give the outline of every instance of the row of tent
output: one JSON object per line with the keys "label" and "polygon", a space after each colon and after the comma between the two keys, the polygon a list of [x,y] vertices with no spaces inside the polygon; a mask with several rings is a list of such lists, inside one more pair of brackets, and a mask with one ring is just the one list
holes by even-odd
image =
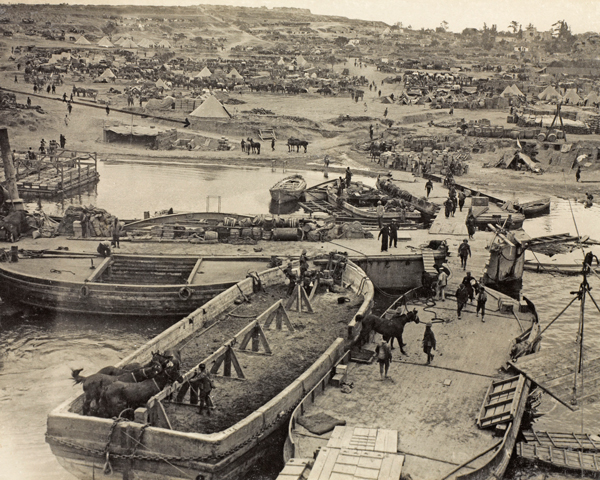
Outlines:
{"label": "row of tent", "polygon": [[[107,36],[105,36],[97,42],[97,46],[108,48],[119,46],[123,48],[172,48],[171,43],[167,40],[164,39],[159,42],[154,42],[148,39],[143,39],[136,44],[131,37],[122,37],[112,43]],[[93,45],[83,35],[74,43],[77,45]]]}
{"label": "row of tent", "polygon": [[[183,99],[189,101],[196,101],[201,102],[199,106],[192,111],[189,115],[190,117],[201,118],[232,118],[231,114],[215,96],[210,94],[194,99]],[[171,96],[167,96],[160,99],[153,99],[149,100],[146,106],[146,109],[151,110],[170,110],[174,108],[176,103],[178,100]]]}
{"label": "row of tent", "polygon": [[[242,80],[244,79],[239,73],[234,66],[229,73],[225,75],[228,78],[235,80]],[[197,74],[192,77],[198,79],[211,77],[213,74],[206,66],[202,71]],[[117,77],[110,68],[107,68],[99,77],[99,79],[112,79]],[[157,87],[161,87],[165,88],[167,85],[156,85]],[[158,80],[158,82],[162,82],[162,80]]]}
{"label": "row of tent", "polygon": [[600,97],[596,92],[592,91],[583,100],[579,95],[575,89],[568,89],[563,96],[553,86],[549,85],[545,90],[538,95],[538,99],[548,101],[553,100],[562,101],[562,102],[575,105],[580,104],[585,104],[587,105],[600,103]]}

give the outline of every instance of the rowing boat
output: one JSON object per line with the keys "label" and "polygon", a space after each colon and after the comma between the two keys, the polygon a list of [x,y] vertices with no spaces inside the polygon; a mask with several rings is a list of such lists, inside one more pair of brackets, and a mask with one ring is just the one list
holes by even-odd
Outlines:
{"label": "rowing boat", "polygon": [[[192,478],[211,480],[241,479],[255,463],[271,450],[280,450],[283,442],[278,443],[280,427],[286,425],[292,411],[301,399],[344,354],[359,329],[354,315],[369,313],[373,299],[373,286],[362,270],[348,260],[341,279],[346,288],[342,294],[311,292],[310,300],[314,313],[292,311],[295,296],[285,298],[284,276],[280,268],[269,269],[237,283],[144,345],[120,363],[147,362],[156,350],[180,350],[184,369],[183,383],[174,383],[158,392],[143,406],[136,409],[134,420],[100,418],[82,415],[83,395],[67,400],[48,415],[46,440],[60,464],[78,478],[86,480],[101,477],[103,472],[109,478],[135,478],[173,480]],[[196,406],[181,398],[182,387],[198,372],[200,362],[206,364],[218,388],[213,393],[215,406],[210,415],[198,415]],[[267,291],[262,293],[257,287],[257,280]],[[345,305],[339,298],[349,299]]]}
{"label": "rowing boat", "polygon": [[[332,205],[339,205],[344,210],[350,213],[357,221],[364,220],[377,220],[377,216],[376,207],[360,207],[353,205],[347,201],[340,200],[332,187],[327,190],[328,200]],[[383,220],[387,221],[396,220],[400,221],[403,218],[401,212],[395,211],[386,211],[383,216]],[[422,217],[421,213],[418,211],[405,211],[404,216],[405,220],[416,222],[420,221]]]}
{"label": "rowing boat", "polygon": [[306,182],[301,175],[297,174],[285,178],[279,181],[269,190],[273,201],[279,204],[285,203],[293,201],[297,201],[302,197],[307,186]]}
{"label": "rowing boat", "polygon": [[191,312],[236,283],[250,272],[264,269],[269,259],[258,257],[212,257],[206,260],[199,256],[151,255],[115,255],[105,258],[97,256],[58,256],[47,254],[40,257],[20,258],[18,262],[0,262],[0,284],[3,299],[46,310],[95,314],[144,316],[182,316]]}

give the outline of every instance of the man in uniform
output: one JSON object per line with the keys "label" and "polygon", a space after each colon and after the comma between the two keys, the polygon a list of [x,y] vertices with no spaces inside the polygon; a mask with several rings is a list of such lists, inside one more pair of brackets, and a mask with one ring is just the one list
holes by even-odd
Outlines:
{"label": "man in uniform", "polygon": [[460,320],[461,316],[461,312],[467,303],[469,298],[469,294],[467,288],[464,283],[461,283],[458,288],[456,292],[457,308],[457,316]]}
{"label": "man in uniform", "polygon": [[199,406],[198,410],[198,414],[202,414],[204,407],[206,406],[208,415],[210,415],[210,408],[212,405],[209,396],[213,388],[215,388],[209,373],[207,372],[204,364],[200,364],[197,376],[190,380],[190,385],[193,392],[194,388],[198,394],[198,402]]}
{"label": "man in uniform", "polygon": [[390,347],[388,343],[382,338],[380,342],[376,347],[375,353],[376,353],[378,361],[380,368],[380,375],[381,381],[388,377],[388,372],[390,363],[392,360],[392,355]]}
{"label": "man in uniform", "polygon": [[423,350],[427,355],[427,365],[430,364],[434,357],[431,351],[436,349],[436,340],[434,335],[431,329],[433,323],[429,322],[425,324],[426,328],[424,334],[422,342]]}
{"label": "man in uniform", "polygon": [[383,219],[385,211],[385,210],[380,199],[377,204],[376,211],[376,212],[378,223],[379,228],[381,229],[383,225]]}
{"label": "man in uniform", "polygon": [[381,238],[381,252],[388,252],[389,230],[387,225],[383,225],[380,231],[377,239]]}
{"label": "man in uniform", "polygon": [[458,253],[460,257],[463,270],[466,270],[467,258],[471,256],[471,250],[467,239],[464,239],[462,244],[459,246]]}
{"label": "man in uniform", "polygon": [[392,221],[388,228],[389,228],[389,247],[392,247],[392,243],[394,248],[397,248],[398,235],[397,234],[397,225],[395,220],[392,220]]}

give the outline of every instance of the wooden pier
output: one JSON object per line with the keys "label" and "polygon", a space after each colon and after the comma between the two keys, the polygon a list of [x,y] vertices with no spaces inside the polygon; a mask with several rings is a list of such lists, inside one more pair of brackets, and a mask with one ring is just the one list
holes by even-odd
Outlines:
{"label": "wooden pier", "polygon": [[17,186],[19,194],[23,195],[30,194],[53,196],[66,193],[77,188],[86,186],[95,183],[99,180],[99,174],[97,170],[97,154],[90,152],[80,152],[60,149],[52,154],[40,155],[37,160],[19,161],[17,167]]}

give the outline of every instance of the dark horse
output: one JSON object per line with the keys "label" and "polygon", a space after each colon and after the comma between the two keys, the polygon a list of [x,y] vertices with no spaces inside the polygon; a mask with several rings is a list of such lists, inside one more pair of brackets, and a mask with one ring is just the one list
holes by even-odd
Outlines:
{"label": "dark horse", "polygon": [[105,387],[102,391],[99,405],[100,415],[106,418],[118,417],[127,409],[134,410],[145,405],[151,397],[159,393],[169,384],[177,381],[182,382],[183,378],[180,376],[178,368],[174,365],[170,365],[155,377],[151,379],[135,384],[120,382],[121,381],[114,382]]}
{"label": "dark horse", "polygon": [[101,369],[97,373],[114,376],[121,375],[132,371],[150,367],[153,365],[160,365],[164,368],[169,360],[173,360],[173,355],[168,351],[162,354],[158,351],[156,352],[152,352],[152,359],[144,365],[137,363],[130,363],[120,368],[112,366],[108,366]]}
{"label": "dark horse", "polygon": [[258,142],[254,142],[252,138],[248,137],[245,143],[245,146],[248,156],[251,152],[254,153],[260,154],[261,144]]}
{"label": "dark horse", "polygon": [[[75,381],[75,384],[82,383],[85,396],[82,409],[84,415],[93,415],[97,408],[101,392],[109,385],[116,382],[129,383],[141,382],[154,377],[163,371],[163,366],[154,364],[150,367],[141,369],[115,376],[98,373],[85,377],[79,375],[83,369],[72,370],[72,376]],[[91,407],[95,402],[95,408]]]}
{"label": "dark horse", "polygon": [[391,347],[393,350],[393,339],[396,338],[399,344],[401,353],[406,355],[403,349],[405,345],[402,340],[402,336],[405,325],[410,322],[420,323],[416,308],[414,310],[402,315],[395,314],[391,319],[382,318],[374,315],[366,315],[368,316],[357,315],[356,319],[362,322],[362,331],[361,331],[358,344],[362,345],[367,342],[369,336],[372,331],[379,333],[383,336],[384,340],[388,341],[391,337]]}
{"label": "dark horse", "polygon": [[298,139],[293,137],[289,137],[288,140],[287,144],[288,148],[288,152],[293,152],[294,147],[296,148],[296,152],[298,153],[301,146],[302,147],[304,148],[304,153],[307,153],[307,149],[308,143],[307,141]]}

